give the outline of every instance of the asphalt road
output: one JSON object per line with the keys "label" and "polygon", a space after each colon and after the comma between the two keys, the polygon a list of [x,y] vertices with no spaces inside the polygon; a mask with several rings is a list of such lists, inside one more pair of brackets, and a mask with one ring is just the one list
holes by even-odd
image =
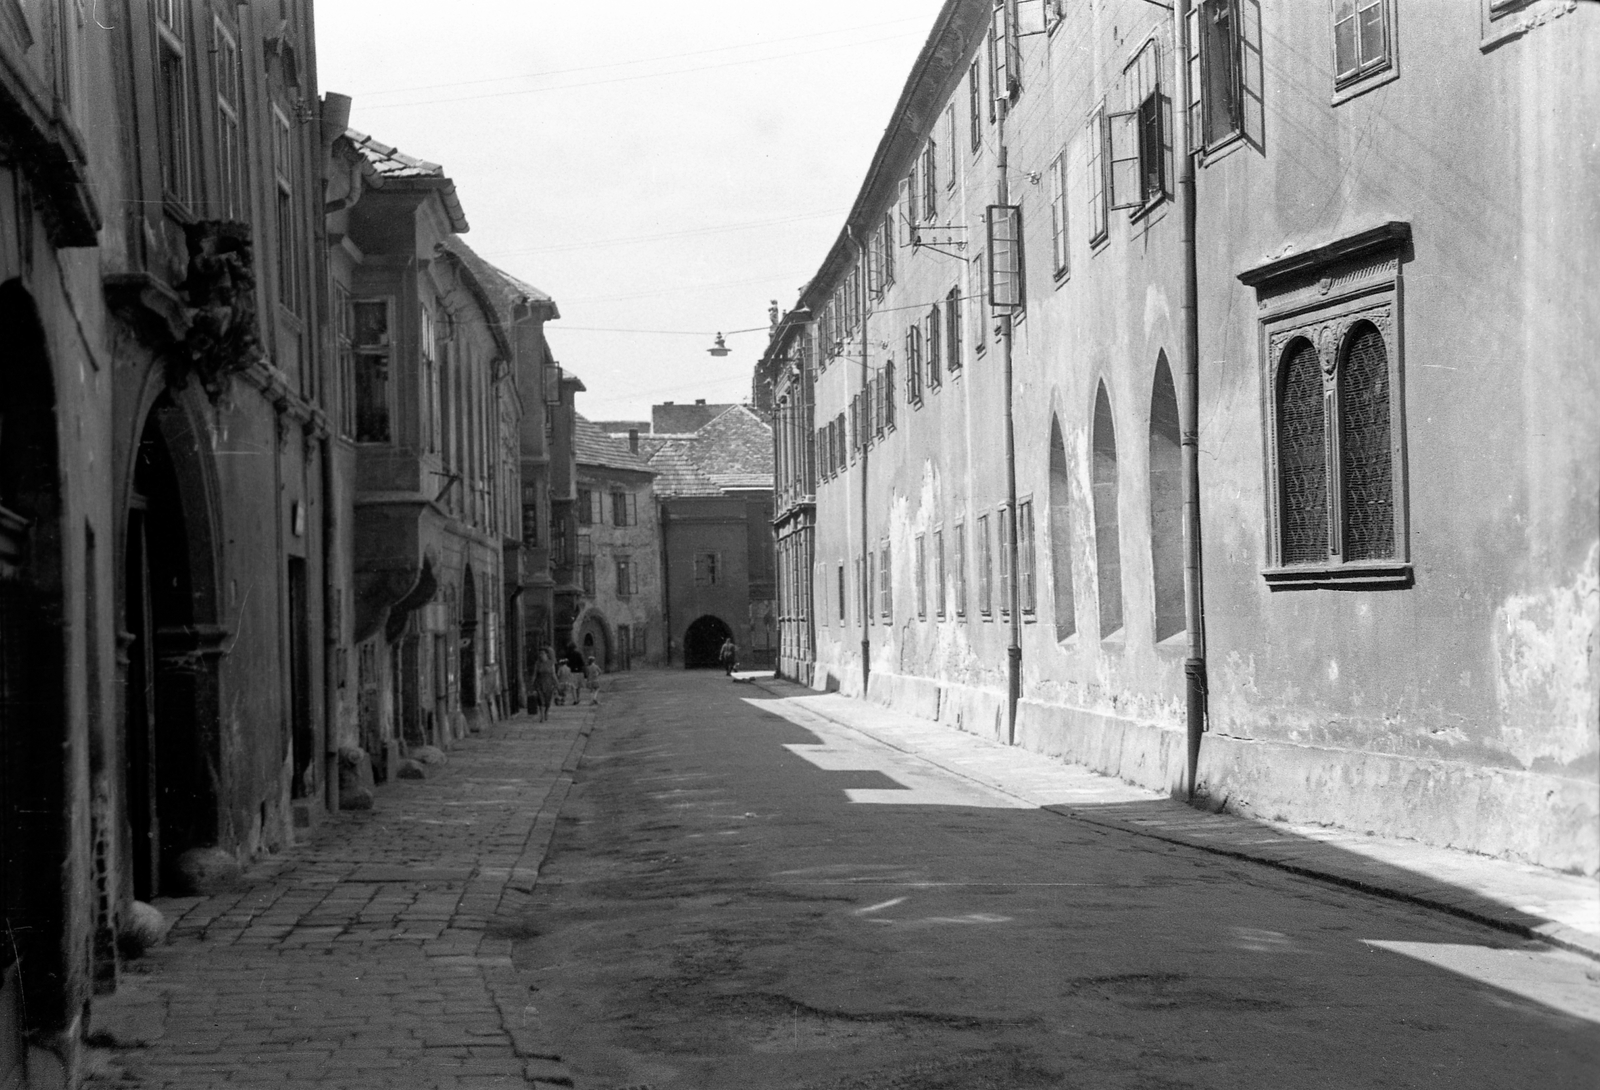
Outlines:
{"label": "asphalt road", "polygon": [[580,1090],[785,1090],[1268,1087],[1600,1087],[1600,966],[1465,921],[1036,810],[849,731],[809,720],[787,703],[712,671],[635,673],[613,679],[513,954]]}

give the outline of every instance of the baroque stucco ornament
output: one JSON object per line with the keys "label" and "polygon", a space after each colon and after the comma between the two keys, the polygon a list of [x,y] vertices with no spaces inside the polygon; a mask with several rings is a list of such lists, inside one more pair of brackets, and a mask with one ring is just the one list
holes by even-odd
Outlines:
{"label": "baroque stucco ornament", "polygon": [[172,354],[168,382],[179,386],[191,372],[214,401],[221,396],[230,377],[245,370],[262,357],[256,308],[252,242],[248,225],[232,221],[210,220],[184,226],[189,252],[187,275],[180,288],[189,308],[190,323],[183,344],[183,351]]}

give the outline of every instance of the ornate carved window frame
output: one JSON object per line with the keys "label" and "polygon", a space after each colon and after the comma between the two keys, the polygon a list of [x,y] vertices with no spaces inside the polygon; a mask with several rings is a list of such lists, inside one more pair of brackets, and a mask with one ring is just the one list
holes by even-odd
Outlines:
{"label": "ornate carved window frame", "polygon": [[[1414,581],[1409,538],[1405,429],[1401,264],[1410,253],[1410,224],[1392,221],[1240,273],[1239,280],[1257,291],[1263,435],[1264,505],[1268,532],[1262,576],[1273,589],[1307,587],[1406,587]],[[1278,378],[1288,347],[1297,339],[1306,338],[1316,347],[1329,405],[1335,412],[1328,425],[1336,434],[1339,417],[1339,368],[1353,329],[1361,322],[1370,322],[1383,337],[1388,373],[1390,442],[1394,522],[1394,556],[1380,560],[1345,561],[1342,548],[1323,563],[1286,564],[1283,560],[1278,421]],[[1337,439],[1328,439],[1330,496],[1338,497]],[[1330,517],[1330,529],[1337,530],[1343,517]]]}

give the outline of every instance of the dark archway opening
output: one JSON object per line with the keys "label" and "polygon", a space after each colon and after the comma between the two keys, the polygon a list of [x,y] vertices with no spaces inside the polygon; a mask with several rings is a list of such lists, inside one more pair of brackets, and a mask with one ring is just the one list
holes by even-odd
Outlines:
{"label": "dark archway opening", "polygon": [[164,394],[148,416],[137,452],[124,555],[125,625],[129,640],[126,721],[128,818],[132,837],[133,893],[140,900],[183,889],[176,867],[185,850],[216,843],[215,771],[207,760],[213,749],[204,735],[197,708],[206,669],[198,646],[190,563],[191,535],[173,457],[159,422],[162,414],[179,412]]}
{"label": "dark archway opening", "polygon": [[0,947],[0,1084],[9,1086],[23,1068],[23,1030],[44,1030],[65,1024],[67,980],[63,889],[71,886],[64,855],[67,846],[66,761],[69,752],[65,692],[66,626],[63,614],[63,536],[54,383],[44,335],[31,299],[16,280],[0,286],[0,334],[6,343],[6,362],[0,369],[0,814],[0,907],[5,937]]}
{"label": "dark archway opening", "polygon": [[478,703],[478,685],[476,643],[475,637],[478,625],[477,600],[473,571],[469,566],[464,569],[460,622],[460,644],[461,704],[464,709],[475,708]]}
{"label": "dark archway opening", "polygon": [[586,663],[591,655],[604,671],[613,668],[611,641],[608,636],[605,624],[600,617],[592,614],[582,622],[578,632],[578,648]]}
{"label": "dark archway opening", "polygon": [[720,667],[719,652],[723,642],[732,636],[732,629],[721,619],[711,615],[704,615],[691,623],[686,632],[684,640],[685,669]]}

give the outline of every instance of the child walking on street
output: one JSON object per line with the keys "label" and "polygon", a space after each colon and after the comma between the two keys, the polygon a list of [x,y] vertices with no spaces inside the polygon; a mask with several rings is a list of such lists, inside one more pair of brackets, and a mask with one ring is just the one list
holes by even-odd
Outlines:
{"label": "child walking on street", "polygon": [[591,703],[597,705],[599,696],[601,676],[602,672],[593,655],[589,655],[584,670],[585,685],[591,696]]}

